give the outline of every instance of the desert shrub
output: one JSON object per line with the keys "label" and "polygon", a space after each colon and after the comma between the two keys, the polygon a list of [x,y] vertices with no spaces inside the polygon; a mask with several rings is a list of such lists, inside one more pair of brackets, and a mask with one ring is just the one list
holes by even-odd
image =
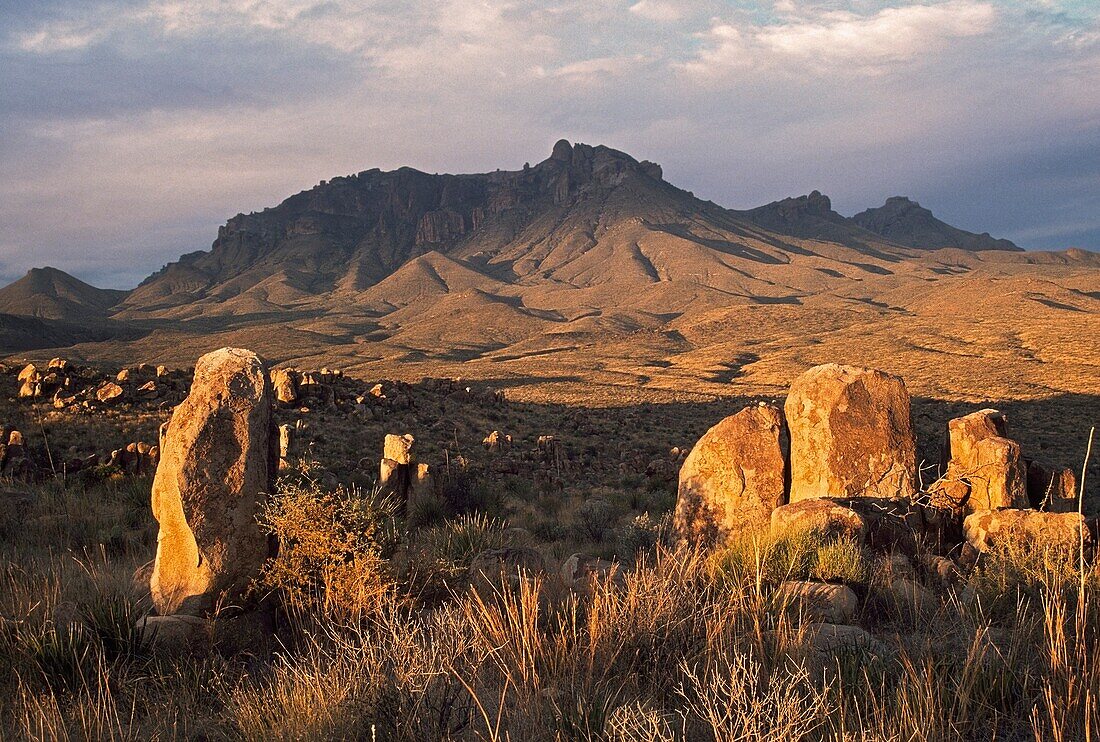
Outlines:
{"label": "desert shrub", "polygon": [[863,584],[868,581],[871,571],[869,555],[864,545],[854,538],[842,537],[819,545],[814,552],[813,559],[814,563],[808,576],[814,579],[833,582],[840,582],[848,584]]}
{"label": "desert shrub", "polygon": [[583,539],[599,542],[603,540],[606,533],[610,529],[617,517],[616,508],[607,500],[601,497],[593,497],[586,500],[577,510],[575,516],[575,526],[578,536]]}
{"label": "desert shrub", "polygon": [[486,479],[480,471],[471,466],[452,466],[443,469],[439,474],[438,491],[444,514],[449,517],[475,512],[480,512],[493,514],[500,512],[502,505],[502,494]]}
{"label": "desert shrub", "polygon": [[391,554],[397,543],[396,529],[393,518],[396,505],[374,493],[365,494],[341,488],[329,491],[311,483],[282,480],[278,490],[262,509],[259,520],[279,541],[278,554],[266,562],[259,579],[260,586],[280,595],[292,607],[319,607],[328,612],[357,615],[375,609],[390,590],[391,580],[385,557]]}
{"label": "desert shrub", "polygon": [[646,512],[631,519],[617,528],[615,535],[616,550],[619,556],[625,559],[630,559],[642,552],[651,550],[660,543],[667,543],[671,535],[671,519],[666,515],[656,520]]}
{"label": "desert shrub", "polygon": [[437,600],[449,595],[452,589],[461,584],[474,558],[483,551],[509,546],[512,541],[504,521],[481,513],[470,513],[423,530],[416,534],[409,566],[408,580],[411,591],[422,599]]}
{"label": "desert shrub", "polygon": [[809,577],[817,563],[818,550],[828,542],[823,537],[815,533],[806,531],[776,534],[768,531],[745,533],[714,552],[710,559],[712,575],[721,582],[735,588],[751,585],[761,586],[791,579],[803,579]]}

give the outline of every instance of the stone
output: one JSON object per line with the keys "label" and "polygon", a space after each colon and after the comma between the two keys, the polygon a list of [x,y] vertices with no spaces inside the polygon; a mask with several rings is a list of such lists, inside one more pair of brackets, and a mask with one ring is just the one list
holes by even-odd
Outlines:
{"label": "stone", "polygon": [[776,533],[805,532],[812,532],[824,537],[844,537],[863,541],[868,533],[868,524],[861,514],[851,508],[827,499],[809,499],[781,506],[771,512],[771,526]]}
{"label": "stone", "polygon": [[370,396],[379,399],[384,399],[387,397],[383,392],[383,387],[381,383],[376,383],[368,392]]}
{"label": "stone", "polygon": [[123,388],[117,384],[112,382],[106,382],[97,389],[95,394],[98,401],[102,403],[109,404],[119,401],[124,393]]}
{"label": "stone", "polygon": [[484,447],[491,452],[496,452],[510,448],[512,443],[512,436],[503,434],[496,429],[484,438],[482,442]]}
{"label": "stone", "polygon": [[625,579],[623,573],[614,562],[602,559],[582,553],[574,553],[564,561],[559,572],[562,581],[565,586],[574,589],[584,589],[589,588],[596,582],[609,582],[619,587],[625,586]]}
{"label": "stone", "polygon": [[399,464],[406,465],[410,465],[412,458],[411,450],[414,443],[414,437],[408,434],[402,435],[390,434],[386,434],[384,441],[384,448],[383,457],[394,461]]}
{"label": "stone", "polygon": [[278,454],[279,458],[278,467],[280,471],[286,470],[291,468],[290,459],[292,452],[294,441],[294,428],[288,424],[283,424],[278,426]]}
{"label": "stone", "polygon": [[223,602],[239,606],[269,553],[268,538],[256,521],[259,506],[271,489],[277,464],[272,421],[272,390],[262,361],[251,351],[225,347],[199,358],[189,396],[174,410],[160,445],[160,458],[152,488],[152,510],[159,524],[158,545],[151,586],[154,603],[160,614],[204,615]]}
{"label": "stone", "polygon": [[858,613],[859,601],[854,591],[845,585],[811,581],[792,581],[781,582],[775,593],[776,602],[781,609],[792,608],[808,619],[833,624],[844,624],[851,623]]}
{"label": "stone", "polygon": [[893,580],[887,589],[887,593],[896,610],[902,615],[915,619],[932,615],[938,606],[938,601],[933,593],[913,578],[902,577]]}
{"label": "stone", "polygon": [[910,498],[916,491],[916,448],[910,416],[910,401],[903,380],[880,371],[827,363],[807,370],[792,383],[784,408],[790,435],[790,502],[824,497]]}
{"label": "stone", "polygon": [[696,543],[723,542],[741,533],[767,526],[773,510],[784,503],[785,464],[780,438],[784,423],[779,409],[771,405],[758,404],[747,407],[710,428],[692,449],[680,469],[678,494],[674,515],[674,528],[681,539]]}
{"label": "stone", "polygon": [[69,367],[69,361],[63,358],[57,357],[53,357],[49,362],[47,366],[47,370],[66,371]]}
{"label": "stone", "polygon": [[1047,466],[1037,461],[1031,461],[1027,468],[1027,491],[1029,504],[1034,508],[1057,513],[1076,512],[1078,508],[1077,503],[1078,494],[1075,474],[1071,469],[1065,468],[1060,469]]}
{"label": "stone", "polygon": [[37,382],[42,378],[38,370],[34,364],[27,364],[19,373],[17,377],[17,381],[22,383],[28,381]]}
{"label": "stone", "polygon": [[125,383],[129,381],[131,376],[131,370],[127,368],[123,368],[117,373],[116,378],[117,383]]}
{"label": "stone", "polygon": [[1039,548],[1053,548],[1063,550],[1078,550],[1082,531],[1087,546],[1091,541],[1091,534],[1082,516],[1077,513],[1054,513],[1015,508],[992,511],[980,511],[967,516],[964,521],[964,533],[967,542],[979,552],[985,552],[1012,542]]}
{"label": "stone", "polygon": [[41,388],[41,384],[36,381],[27,380],[22,383],[18,392],[18,397],[22,399],[33,399],[40,396]]}
{"label": "stone", "polygon": [[278,403],[286,405],[293,405],[298,403],[298,387],[294,372],[287,369],[275,369],[271,374],[275,398]]}
{"label": "stone", "polygon": [[214,642],[214,621],[188,615],[159,615],[142,617],[136,624],[134,629],[143,643],[147,643],[155,652],[166,655],[193,655],[211,650]]}
{"label": "stone", "polygon": [[482,595],[489,595],[504,588],[516,589],[524,581],[545,575],[548,571],[546,560],[539,551],[528,547],[505,547],[483,551],[473,558],[468,571],[469,581]]}
{"label": "stone", "polygon": [[929,488],[942,498],[948,495],[948,485],[952,488],[949,498],[956,510],[966,513],[1003,508],[1024,508],[1028,506],[1026,470],[1018,443],[1007,437],[1007,420],[998,410],[984,409],[948,422],[947,448],[948,460],[944,477]]}

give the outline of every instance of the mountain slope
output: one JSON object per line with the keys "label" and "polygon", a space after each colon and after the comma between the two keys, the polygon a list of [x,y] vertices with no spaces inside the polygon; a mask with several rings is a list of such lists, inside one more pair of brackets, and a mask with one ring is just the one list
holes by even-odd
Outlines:
{"label": "mountain slope", "polygon": [[988,233],[976,234],[959,229],[937,219],[930,210],[905,197],[890,197],[882,207],[868,209],[852,217],[851,221],[863,228],[901,245],[919,249],[956,248],[969,251],[999,250],[1006,251],[1023,251],[1009,240],[992,238]]}
{"label": "mountain slope", "polygon": [[25,276],[0,290],[0,313],[82,323],[105,318],[108,310],[126,296],[126,292],[114,290],[96,288],[58,269],[47,267],[31,269]]}

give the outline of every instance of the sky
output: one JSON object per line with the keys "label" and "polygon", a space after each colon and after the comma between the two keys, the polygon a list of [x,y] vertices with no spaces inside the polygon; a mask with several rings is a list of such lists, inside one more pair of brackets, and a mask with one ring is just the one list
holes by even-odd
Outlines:
{"label": "sky", "polygon": [[1100,248],[1100,0],[890,0],[737,2],[713,0],[234,0],[0,0],[0,281],[7,284],[35,266],[53,265],[101,287],[128,288],[182,253],[209,248],[219,226],[236,213],[260,210],[332,176],[408,165],[429,172],[482,172],[542,161],[558,138],[613,147],[661,164],[667,181],[728,207],[747,208],[817,189],[830,196],[836,209],[848,216],[897,194],[910,196],[955,226],[1011,239],[1028,249]]}

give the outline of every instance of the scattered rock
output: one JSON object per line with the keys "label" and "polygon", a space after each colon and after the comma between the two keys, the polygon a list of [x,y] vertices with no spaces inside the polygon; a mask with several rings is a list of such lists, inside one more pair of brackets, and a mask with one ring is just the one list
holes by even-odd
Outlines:
{"label": "scattered rock", "polygon": [[916,492],[916,447],[911,425],[909,396],[902,379],[879,371],[827,363],[810,369],[792,383],[784,408],[791,441],[790,502],[823,497],[909,498]]}
{"label": "scattered rock", "polygon": [[97,400],[102,403],[109,404],[119,401],[124,393],[123,388],[116,383],[108,382],[104,382],[96,391],[95,395]]}
{"label": "scattered rock", "polygon": [[721,542],[733,535],[767,525],[774,509],[783,504],[785,463],[780,441],[784,421],[777,407],[758,403],[726,418],[708,430],[688,455],[680,471],[678,496],[674,516],[674,527],[680,537],[692,542]]}
{"label": "scattered rock", "polygon": [[271,374],[274,393],[276,401],[281,404],[289,406],[297,404],[299,396],[296,375],[293,371],[286,369],[274,369]]}
{"label": "scattered rock", "polygon": [[1059,469],[1048,467],[1037,461],[1031,461],[1027,468],[1027,490],[1029,502],[1033,508],[1059,513],[1076,512],[1078,495],[1076,478],[1073,471],[1067,468]]}

